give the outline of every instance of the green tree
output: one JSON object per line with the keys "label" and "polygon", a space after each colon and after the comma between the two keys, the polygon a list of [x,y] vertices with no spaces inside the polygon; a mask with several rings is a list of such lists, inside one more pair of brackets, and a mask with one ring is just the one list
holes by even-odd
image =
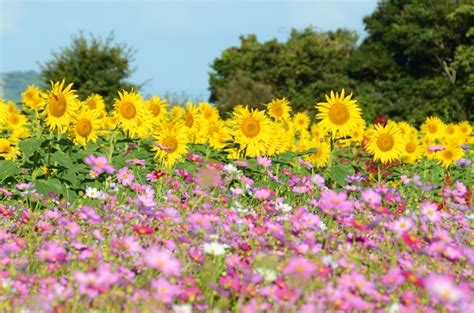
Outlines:
{"label": "green tree", "polygon": [[211,66],[213,70],[210,74],[210,101],[215,102],[222,111],[227,112],[237,103],[247,104],[252,107],[261,108],[273,98],[278,97],[285,97],[289,99],[296,110],[314,112],[314,106],[317,100],[323,100],[324,94],[333,89],[347,88],[350,92],[351,81],[347,74],[346,66],[350,56],[356,47],[357,35],[347,30],[338,30],[334,32],[317,32],[309,27],[301,31],[293,30],[288,40],[282,43],[274,39],[260,44],[255,35],[241,36],[240,47],[232,47],[224,51],[221,56],[215,60]]}
{"label": "green tree", "polygon": [[92,34],[88,40],[81,31],[78,35],[73,35],[71,46],[62,49],[60,52],[54,52],[52,59],[41,65],[41,78],[47,85],[51,81],[58,81],[64,79],[68,82],[74,83],[74,88],[78,90],[79,97],[83,100],[92,93],[97,93],[104,97],[108,107],[112,106],[113,98],[117,96],[117,91],[123,89],[127,90],[138,87],[126,81],[134,71],[130,66],[133,59],[134,52],[131,48],[124,44],[118,44],[114,43],[114,37],[113,33],[104,39],[94,37]]}
{"label": "green tree", "polygon": [[357,93],[360,101],[372,114],[383,113],[395,119],[406,119],[419,124],[429,115],[435,114],[449,121],[472,118],[473,57],[471,27],[474,23],[474,7],[471,0],[392,0],[380,2],[374,13],[364,19],[368,35],[349,61],[348,72],[351,78],[356,79]]}

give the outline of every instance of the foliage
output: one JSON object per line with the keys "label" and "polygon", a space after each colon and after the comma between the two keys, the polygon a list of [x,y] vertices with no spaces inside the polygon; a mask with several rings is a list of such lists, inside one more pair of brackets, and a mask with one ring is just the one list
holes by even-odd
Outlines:
{"label": "foliage", "polygon": [[249,101],[241,104],[247,104],[252,107],[261,108],[273,98],[289,97],[294,108],[300,111],[307,110],[314,113],[314,105],[318,96],[328,92],[332,88],[341,88],[349,85],[349,79],[346,73],[345,68],[348,58],[355,47],[357,36],[352,32],[345,30],[339,30],[335,32],[320,33],[306,27],[303,31],[293,30],[287,42],[281,43],[275,40],[259,43],[255,35],[242,36],[240,47],[232,47],[223,52],[221,58],[216,59],[211,66],[213,71],[210,75],[210,87],[211,93],[210,100],[216,103],[221,110],[227,112],[240,101]]}
{"label": "foliage", "polygon": [[256,102],[246,104],[260,108],[273,97],[287,96],[296,110],[314,112],[314,103],[321,100],[318,96],[328,92],[332,88],[346,87],[349,91],[354,92],[364,110],[365,117],[370,120],[381,113],[397,120],[406,120],[418,124],[428,115],[435,114],[448,121],[474,120],[474,108],[472,104],[474,89],[474,76],[473,71],[474,49],[472,43],[474,32],[474,7],[469,0],[458,1],[446,0],[435,1],[423,0],[393,0],[380,2],[374,13],[364,19],[368,35],[358,47],[356,43],[357,37],[352,31],[338,30],[334,32],[317,32],[309,28],[302,31],[293,30],[286,43],[275,40],[260,43],[254,35],[242,36],[240,46],[227,49],[211,65],[213,70],[210,74],[210,101],[215,102],[224,111],[229,111],[236,103],[235,94],[244,95],[243,100]]}
{"label": "foliage", "polygon": [[95,37],[91,34],[89,39],[81,32],[79,34],[72,36],[72,42],[70,46],[62,49],[61,51],[53,53],[53,58],[45,63],[41,65],[42,72],[41,73],[42,80],[49,85],[51,81],[59,81],[65,79],[69,82],[74,83],[74,88],[78,90],[79,97],[83,100],[92,93],[96,93],[104,97],[108,107],[112,106],[112,101],[116,94],[117,90],[129,90],[138,87],[126,82],[134,70],[131,68],[134,52],[131,48],[124,44],[115,44],[113,32],[105,39]]}

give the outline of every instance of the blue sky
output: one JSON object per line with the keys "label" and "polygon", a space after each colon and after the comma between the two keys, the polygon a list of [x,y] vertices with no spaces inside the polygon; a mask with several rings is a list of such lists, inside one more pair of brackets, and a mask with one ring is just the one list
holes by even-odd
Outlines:
{"label": "blue sky", "polygon": [[0,72],[19,70],[39,70],[38,62],[43,62],[51,58],[51,53],[69,45],[72,35],[79,31],[105,37],[113,30],[117,41],[128,44],[136,50],[134,65],[136,71],[130,80],[135,83],[142,83],[149,80],[143,89],[145,94],[163,94],[167,92],[179,93],[183,91],[196,98],[206,98],[208,94],[208,74],[212,61],[221,54],[224,49],[239,44],[239,35],[244,34],[255,33],[261,41],[276,38],[281,41],[286,40],[292,28],[302,29],[310,25],[318,30],[333,30],[339,27],[349,28],[363,35],[364,29],[362,19],[376,8],[376,0],[314,1],[196,1],[192,0],[172,1],[144,1],[76,0],[48,1],[0,0]]}

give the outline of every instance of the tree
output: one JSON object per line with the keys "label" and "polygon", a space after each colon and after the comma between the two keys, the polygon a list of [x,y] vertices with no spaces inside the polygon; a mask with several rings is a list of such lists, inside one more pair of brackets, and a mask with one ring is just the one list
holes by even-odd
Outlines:
{"label": "tree", "polygon": [[357,90],[361,103],[369,107],[372,113],[384,113],[395,119],[405,119],[415,123],[421,123],[427,116],[435,114],[448,121],[455,121],[473,118],[472,98],[473,62],[472,37],[469,30],[474,23],[474,7],[471,0],[393,0],[380,2],[374,13],[364,19],[368,35],[349,61],[348,72],[349,76],[357,81]]}
{"label": "tree", "polygon": [[74,88],[78,91],[79,97],[83,100],[92,93],[97,93],[104,97],[108,107],[112,106],[113,98],[117,96],[117,91],[124,89],[138,88],[125,80],[130,77],[134,70],[130,69],[130,64],[133,60],[134,51],[129,47],[124,44],[115,44],[113,32],[105,39],[97,38],[91,35],[89,41],[81,31],[78,35],[72,36],[72,42],[70,47],[63,48],[60,52],[53,53],[53,58],[44,64],[40,65],[42,70],[41,75],[43,81],[47,84],[51,81],[58,81],[64,79],[68,82],[74,83]]}
{"label": "tree", "polygon": [[222,111],[229,111],[235,104],[239,103],[237,96],[242,96],[240,103],[261,108],[273,98],[285,97],[289,99],[296,110],[314,112],[314,106],[317,100],[323,100],[324,94],[333,89],[345,88],[350,90],[351,82],[347,74],[346,66],[350,56],[356,47],[357,37],[355,33],[345,30],[338,30],[334,32],[317,32],[310,28],[306,28],[302,31],[293,30],[288,40],[282,43],[274,39],[260,44],[255,35],[240,36],[240,47],[232,47],[224,51],[220,58],[215,59],[211,66],[213,70],[210,74],[210,101],[215,102]]}

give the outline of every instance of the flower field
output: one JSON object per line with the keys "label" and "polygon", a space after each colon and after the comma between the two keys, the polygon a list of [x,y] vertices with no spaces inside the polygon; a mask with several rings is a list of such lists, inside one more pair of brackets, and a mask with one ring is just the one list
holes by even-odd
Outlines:
{"label": "flower field", "polygon": [[224,118],[209,102],[172,107],[159,97],[144,98],[136,91],[120,91],[109,110],[99,94],[80,101],[71,83],[53,83],[47,91],[31,86],[22,94],[23,104],[0,101],[0,312],[202,312],[474,312],[474,253],[472,188],[474,184],[472,125],[466,121],[455,124],[446,123],[436,117],[430,117],[418,128],[404,122],[380,119],[369,125],[364,119],[355,98],[343,91],[326,94],[325,102],[315,103],[317,115],[292,111],[289,100],[273,99],[263,112],[240,105]]}

